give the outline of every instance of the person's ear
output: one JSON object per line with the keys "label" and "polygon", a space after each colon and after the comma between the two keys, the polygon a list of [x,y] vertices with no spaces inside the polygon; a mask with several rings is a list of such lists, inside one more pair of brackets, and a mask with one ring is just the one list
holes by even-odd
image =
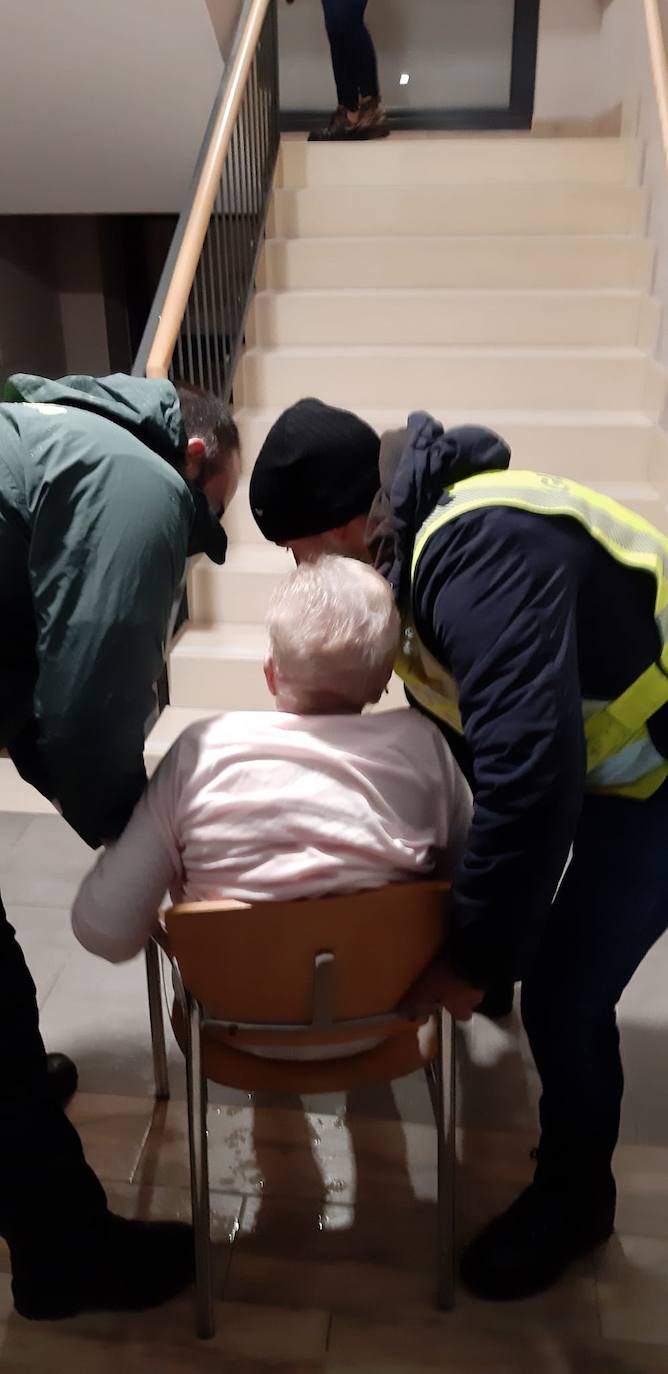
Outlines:
{"label": "person's ear", "polygon": [[196,480],[200,474],[206,453],[206,446],[204,441],[200,438],[195,437],[188,440],[186,451],[186,477],[191,480]]}
{"label": "person's ear", "polygon": [[264,664],[264,674],[268,689],[272,696],[276,698],[277,692],[276,675],[273,661],[270,657],[266,657]]}

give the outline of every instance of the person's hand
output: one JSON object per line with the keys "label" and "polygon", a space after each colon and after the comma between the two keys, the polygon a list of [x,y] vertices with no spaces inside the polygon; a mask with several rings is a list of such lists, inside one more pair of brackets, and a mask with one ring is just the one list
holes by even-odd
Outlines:
{"label": "person's hand", "polygon": [[432,962],[417,979],[404,998],[400,1007],[400,1012],[414,1020],[430,1011],[436,1006],[443,1006],[456,1020],[469,1021],[484,996],[483,990],[474,987],[460,978],[453,970],[446,958],[440,957]]}

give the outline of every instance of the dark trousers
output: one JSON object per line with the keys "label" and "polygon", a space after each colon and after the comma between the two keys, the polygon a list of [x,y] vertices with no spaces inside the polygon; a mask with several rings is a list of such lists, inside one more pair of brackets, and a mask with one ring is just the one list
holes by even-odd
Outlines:
{"label": "dark trousers", "polygon": [[380,98],[376,55],[372,39],[364,21],[367,0],[322,0],[339,104],[351,111],[356,111],[360,97]]}
{"label": "dark trousers", "polygon": [[0,899],[0,1232],[10,1243],[15,1275],[18,1269],[29,1273],[54,1261],[58,1264],[94,1243],[96,1229],[106,1213],[106,1198],[100,1183],[85,1161],[79,1137],[63,1111],[48,1102],[45,1051],[39,1030],[35,987]]}
{"label": "dark trousers", "polygon": [[553,907],[536,960],[522,986],[522,1015],[543,1086],[538,1177],[584,1190],[585,1196],[610,1187],[610,1162],[618,1136],[623,1080],[615,1006],[643,957],[668,926],[668,783],[652,799],[641,801],[611,797],[587,796],[576,837],[573,860]]}

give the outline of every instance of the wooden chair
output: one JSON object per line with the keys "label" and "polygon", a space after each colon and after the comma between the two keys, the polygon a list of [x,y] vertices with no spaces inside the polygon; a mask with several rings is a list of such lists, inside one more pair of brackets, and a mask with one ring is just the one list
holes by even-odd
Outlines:
{"label": "wooden chair", "polygon": [[[146,952],[156,1096],[169,1097],[160,978],[160,945],[171,964],[176,992],[171,1022],[186,1060],[192,1207],[196,1249],[197,1334],[209,1338],[214,1332],[206,1123],[208,1079],[237,1089],[300,1093],[346,1090],[355,1085],[389,1081],[422,1067],[426,1072],[438,1133],[437,1300],[440,1309],[452,1308],[454,1291],[455,1060],[454,1024],[443,1008],[433,1008],[438,1025],[431,1062],[425,1063],[418,1046],[417,1025],[396,1010],[410,986],[443,944],[447,917],[447,883],[423,882],[394,885],[350,896],[248,905],[223,901],[175,906],[164,914],[161,932]],[[383,1037],[376,1046],[350,1056],[331,1059],[277,1059],[254,1056],[248,1048],[342,1044],[370,1037]]]}

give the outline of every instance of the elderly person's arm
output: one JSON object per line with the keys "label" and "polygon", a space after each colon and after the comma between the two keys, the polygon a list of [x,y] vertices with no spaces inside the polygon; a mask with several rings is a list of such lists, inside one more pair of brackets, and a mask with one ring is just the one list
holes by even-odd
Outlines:
{"label": "elderly person's arm", "polygon": [[126,828],[118,841],[105,849],[81,885],[73,906],[72,925],[75,936],[88,951],[115,963],[127,961],[142,951],[156,927],[158,909],[166,893],[180,888],[182,877],[181,859],[176,831],[181,748],[178,740],[162,762],[136,807]]}

